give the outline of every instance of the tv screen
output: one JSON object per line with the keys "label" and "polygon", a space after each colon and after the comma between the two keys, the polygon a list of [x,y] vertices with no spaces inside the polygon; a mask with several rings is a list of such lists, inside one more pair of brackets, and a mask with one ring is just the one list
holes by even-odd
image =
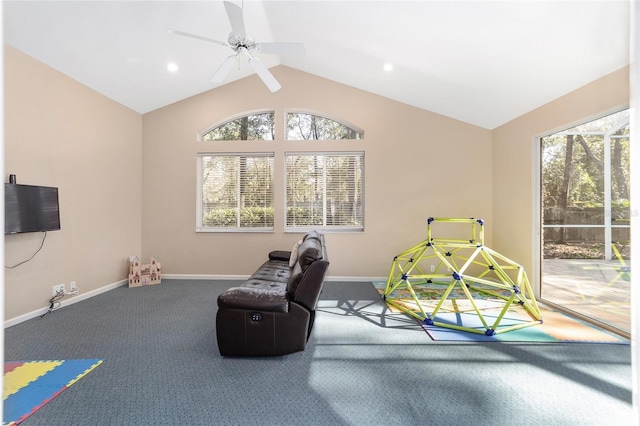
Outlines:
{"label": "tv screen", "polygon": [[53,187],[39,186],[5,183],[5,234],[47,231],[60,229],[60,222],[58,196],[58,188]]}

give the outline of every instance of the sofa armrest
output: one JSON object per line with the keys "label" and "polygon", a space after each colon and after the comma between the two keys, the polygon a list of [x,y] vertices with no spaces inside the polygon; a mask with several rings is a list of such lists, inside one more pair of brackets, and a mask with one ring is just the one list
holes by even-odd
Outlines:
{"label": "sofa armrest", "polygon": [[270,289],[240,287],[232,287],[221,294],[217,300],[219,308],[234,309],[240,309],[288,313],[289,302],[286,294],[281,291]]}
{"label": "sofa armrest", "polygon": [[269,259],[272,260],[289,261],[291,256],[291,251],[276,250],[269,252]]}

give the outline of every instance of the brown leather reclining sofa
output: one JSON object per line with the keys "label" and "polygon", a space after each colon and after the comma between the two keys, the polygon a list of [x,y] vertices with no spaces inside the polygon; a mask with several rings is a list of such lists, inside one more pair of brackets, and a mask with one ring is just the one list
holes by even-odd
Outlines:
{"label": "brown leather reclining sofa", "polygon": [[[216,320],[217,341],[220,353],[224,356],[277,356],[304,350],[313,326],[317,303],[329,263],[326,252],[324,236],[316,231],[312,231],[306,234],[291,258],[291,251],[272,251],[269,255],[269,259],[248,279],[240,286],[227,289],[218,298],[218,310]],[[293,267],[289,266],[293,259],[295,263]]]}

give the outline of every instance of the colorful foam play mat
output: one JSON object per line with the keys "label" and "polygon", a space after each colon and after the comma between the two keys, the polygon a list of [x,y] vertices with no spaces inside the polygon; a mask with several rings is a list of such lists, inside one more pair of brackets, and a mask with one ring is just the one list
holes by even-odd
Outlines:
{"label": "colorful foam play mat", "polygon": [[[433,324],[429,324],[423,320],[415,318],[433,341],[522,342],[609,343],[628,344],[629,340],[580,320],[544,306],[538,306],[542,321],[535,321],[528,312],[515,302],[504,311],[505,301],[486,295],[474,295],[473,303],[461,292],[453,291],[441,304],[435,316],[431,317]],[[415,290],[416,298],[409,294],[404,294],[405,290],[396,291],[391,302],[387,298],[387,303],[390,313],[407,315],[407,311],[414,312],[419,318],[422,314],[415,300],[419,300],[422,310],[428,314],[433,313],[442,297],[442,290],[435,286],[430,288],[419,288]],[[497,320],[500,325],[495,334],[489,335],[485,333],[487,325],[492,326]],[[378,293],[383,297],[386,283],[377,281],[373,283]]]}
{"label": "colorful foam play mat", "polygon": [[102,363],[103,359],[71,359],[69,360],[22,361],[6,361],[4,368],[3,395],[3,425],[17,425],[94,369]]}

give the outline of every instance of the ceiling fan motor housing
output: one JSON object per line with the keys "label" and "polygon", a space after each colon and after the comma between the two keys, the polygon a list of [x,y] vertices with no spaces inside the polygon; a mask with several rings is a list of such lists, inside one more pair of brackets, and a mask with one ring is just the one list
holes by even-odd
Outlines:
{"label": "ceiling fan motor housing", "polygon": [[229,34],[228,41],[229,46],[235,51],[238,52],[242,48],[249,50],[253,50],[257,47],[253,39],[249,37],[241,38],[234,33],[233,32]]}

